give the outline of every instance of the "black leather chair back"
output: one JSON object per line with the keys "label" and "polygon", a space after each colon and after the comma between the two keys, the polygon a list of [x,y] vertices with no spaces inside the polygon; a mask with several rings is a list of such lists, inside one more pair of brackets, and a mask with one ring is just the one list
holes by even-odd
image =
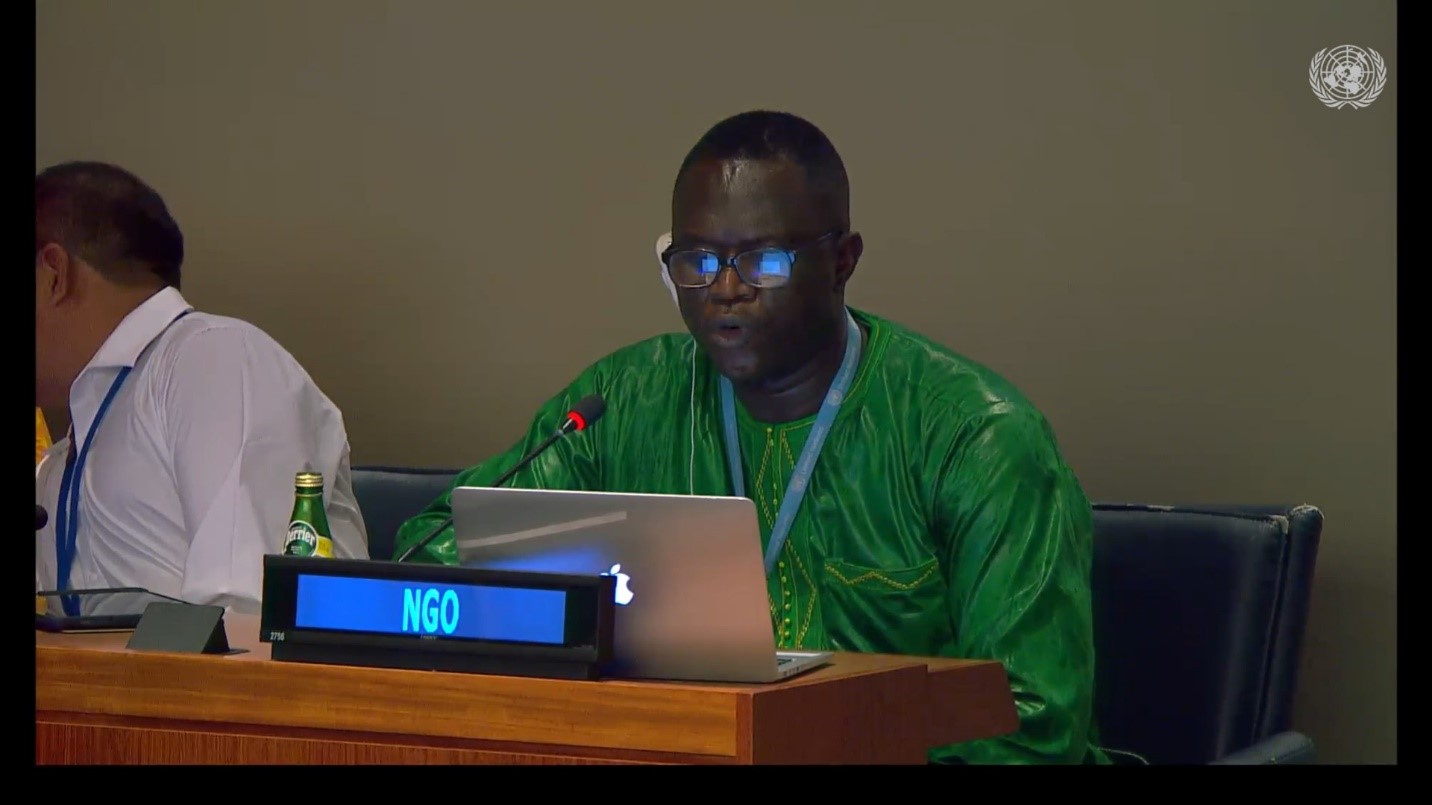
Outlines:
{"label": "black leather chair back", "polygon": [[354,494],[363,515],[368,536],[370,558],[385,561],[393,561],[394,545],[397,531],[403,523],[419,513],[446,491],[457,474],[456,470],[368,466],[354,468],[352,474]]}
{"label": "black leather chair back", "polygon": [[1096,710],[1102,746],[1135,752],[1155,764],[1208,764],[1289,730],[1313,571],[1322,527],[1322,514],[1316,507],[1163,507],[1143,505],[1095,504],[1093,594],[1097,656]]}

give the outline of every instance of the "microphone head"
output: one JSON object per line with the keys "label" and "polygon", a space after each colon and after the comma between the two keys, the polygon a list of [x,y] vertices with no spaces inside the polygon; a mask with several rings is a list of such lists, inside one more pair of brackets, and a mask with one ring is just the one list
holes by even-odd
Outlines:
{"label": "microphone head", "polygon": [[598,394],[591,394],[579,400],[568,414],[569,421],[574,425],[576,430],[582,430],[594,423],[604,415],[606,408],[605,402],[602,396]]}
{"label": "microphone head", "polygon": [[46,509],[43,506],[36,504],[36,532],[44,528],[48,521],[48,514]]}

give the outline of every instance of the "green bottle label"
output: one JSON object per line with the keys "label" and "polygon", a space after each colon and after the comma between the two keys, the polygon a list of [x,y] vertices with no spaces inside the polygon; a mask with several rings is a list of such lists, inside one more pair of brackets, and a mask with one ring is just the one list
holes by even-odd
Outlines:
{"label": "green bottle label", "polygon": [[333,556],[331,540],[327,537],[320,535],[311,524],[301,521],[294,521],[290,523],[284,550],[285,554],[305,557],[314,556],[329,558]]}

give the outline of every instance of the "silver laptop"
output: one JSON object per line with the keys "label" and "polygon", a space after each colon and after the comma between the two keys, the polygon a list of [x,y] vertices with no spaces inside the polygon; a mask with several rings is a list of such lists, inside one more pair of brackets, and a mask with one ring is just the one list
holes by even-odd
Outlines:
{"label": "silver laptop", "polygon": [[649,679],[748,683],[774,682],[825,664],[832,652],[776,650],[754,503],[745,498],[471,487],[458,487],[450,495],[459,563],[467,567],[583,574],[609,573],[617,577],[612,676]]}

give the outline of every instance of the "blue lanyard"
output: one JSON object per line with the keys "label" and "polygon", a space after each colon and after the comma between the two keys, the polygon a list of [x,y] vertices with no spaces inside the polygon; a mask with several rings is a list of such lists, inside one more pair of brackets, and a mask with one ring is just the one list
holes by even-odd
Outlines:
{"label": "blue lanyard", "polygon": [[[811,432],[798,460],[779,509],[765,556],[765,566],[767,574],[773,571],[805,493],[815,465],[835,417],[847,394],[856,372],[861,354],[861,333],[852,315],[847,311],[847,337],[843,361],[822,404]],[[732,386],[725,376],[719,378],[726,446],[735,497],[745,497],[744,481]]]}
{"label": "blue lanyard", "polygon": [[[69,589],[69,580],[76,553],[80,496],[84,467],[88,454],[100,425],[117,393],[133,368],[125,365],[120,371],[98,409],[89,429],[82,447],[76,452],[71,444],[62,478],[59,500],[56,528],[57,590],[63,591]],[[78,616],[78,604],[73,596],[62,596],[62,604],[68,615]],[[191,312],[187,310],[176,316],[171,324]]]}

